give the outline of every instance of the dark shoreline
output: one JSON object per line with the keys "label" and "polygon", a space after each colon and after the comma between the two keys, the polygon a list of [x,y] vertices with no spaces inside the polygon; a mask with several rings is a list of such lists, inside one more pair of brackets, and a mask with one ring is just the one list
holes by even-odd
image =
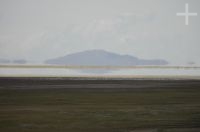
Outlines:
{"label": "dark shoreline", "polygon": [[16,77],[0,77],[0,89],[6,88],[23,89],[46,89],[53,88],[78,89],[134,89],[149,88],[153,89],[160,88],[200,88],[200,80],[186,79],[176,79],[178,80],[172,79],[119,79],[116,78],[112,79],[105,79],[85,78],[65,78],[45,77]]}

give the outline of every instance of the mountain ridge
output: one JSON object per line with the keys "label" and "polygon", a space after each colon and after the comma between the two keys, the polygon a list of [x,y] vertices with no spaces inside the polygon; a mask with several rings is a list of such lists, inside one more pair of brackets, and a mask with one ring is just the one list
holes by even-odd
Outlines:
{"label": "mountain ridge", "polygon": [[11,60],[2,58],[0,58],[0,64],[26,64],[28,62],[26,60],[22,59]]}
{"label": "mountain ridge", "polygon": [[95,49],[93,50],[88,50],[74,53],[52,59],[46,60],[45,63],[47,64],[66,65],[73,65],[92,66],[128,66],[147,65],[166,65],[169,63],[165,60],[161,59],[154,59],[150,60],[146,59],[140,59],[137,57],[129,55],[123,55],[111,52],[106,51],[106,50]]}

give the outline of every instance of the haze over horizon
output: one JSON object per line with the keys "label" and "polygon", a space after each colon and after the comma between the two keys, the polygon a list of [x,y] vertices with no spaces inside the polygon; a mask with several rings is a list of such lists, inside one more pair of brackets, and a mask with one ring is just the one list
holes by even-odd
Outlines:
{"label": "haze over horizon", "polygon": [[[200,0],[167,0],[97,0],[20,0],[0,0],[0,58],[12,60],[23,59],[34,62],[42,62],[46,60],[82,51],[96,49],[102,49],[111,52],[136,56],[140,58],[151,59],[162,59],[166,60],[171,64],[183,65],[193,61],[198,65],[200,65],[200,44],[199,46],[200,38],[199,36],[200,32],[200,19],[199,15],[200,11]],[[190,17],[189,26],[185,26],[184,17],[177,17],[176,13],[185,11],[185,3],[189,3],[189,11],[198,13],[198,17]]]}

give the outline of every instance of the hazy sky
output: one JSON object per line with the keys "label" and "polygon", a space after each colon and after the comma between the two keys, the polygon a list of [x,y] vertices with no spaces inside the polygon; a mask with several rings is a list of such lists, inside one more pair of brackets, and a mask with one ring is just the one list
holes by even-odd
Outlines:
{"label": "hazy sky", "polygon": [[[15,59],[25,59],[38,62],[51,58],[53,58],[75,52],[91,49],[102,49],[122,54],[128,54],[147,59],[154,59],[158,58],[165,59],[172,64],[185,64],[191,61],[193,61],[200,65],[200,0],[0,0],[0,58]],[[176,17],[176,13],[185,11],[185,3],[189,3],[189,11],[198,13],[198,17],[190,17],[189,26],[185,26],[185,17]]]}

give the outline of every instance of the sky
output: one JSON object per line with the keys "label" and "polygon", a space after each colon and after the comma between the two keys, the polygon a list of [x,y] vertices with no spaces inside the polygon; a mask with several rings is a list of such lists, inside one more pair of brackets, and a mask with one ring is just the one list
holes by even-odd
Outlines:
{"label": "sky", "polygon": [[[87,50],[100,49],[121,54],[127,54],[146,59],[165,59],[172,65],[184,65],[190,62],[194,62],[198,65],[200,65],[200,29],[200,0],[0,0],[0,58],[9,59],[25,59],[33,63],[42,62],[48,59],[63,56],[72,53]],[[194,17],[189,17],[189,25],[185,26],[185,17],[176,16],[176,13],[185,12],[185,4],[189,3],[189,11],[198,13],[198,16]]]}

